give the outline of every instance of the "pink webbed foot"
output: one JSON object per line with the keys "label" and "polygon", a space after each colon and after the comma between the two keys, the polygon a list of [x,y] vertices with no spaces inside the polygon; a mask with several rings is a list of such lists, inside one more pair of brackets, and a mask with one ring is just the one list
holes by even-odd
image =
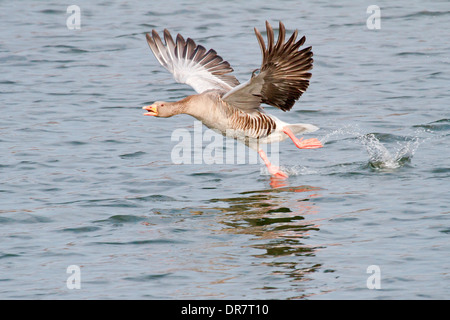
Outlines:
{"label": "pink webbed foot", "polygon": [[287,174],[280,170],[280,168],[272,165],[267,167],[270,174],[276,178],[285,179],[287,179],[289,176]]}
{"label": "pink webbed foot", "polygon": [[319,140],[315,138],[306,139],[306,140],[303,138],[299,138],[301,139],[297,139],[297,141],[293,141],[296,146],[301,149],[310,149],[319,148],[323,147],[323,146]]}
{"label": "pink webbed foot", "polygon": [[261,148],[258,152],[260,156],[266,165],[269,172],[273,177],[283,179],[287,179],[288,177],[288,175],[282,171],[281,172],[280,168],[271,164],[265,153]]}
{"label": "pink webbed foot", "polygon": [[307,139],[302,138],[298,139],[293,133],[290,129],[285,127],[284,129],[283,127],[283,132],[287,134],[296,146],[301,149],[310,149],[319,148],[323,147],[323,146],[319,140],[315,138]]}

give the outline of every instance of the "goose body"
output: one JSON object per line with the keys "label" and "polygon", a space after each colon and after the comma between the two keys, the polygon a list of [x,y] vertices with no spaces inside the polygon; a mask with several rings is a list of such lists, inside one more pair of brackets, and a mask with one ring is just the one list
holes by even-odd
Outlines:
{"label": "goose body", "polygon": [[156,31],[146,35],[148,44],[158,61],[172,74],[177,82],[188,84],[198,92],[176,102],[156,101],[153,105],[142,107],[148,111],[145,115],[160,117],[170,117],[177,114],[188,114],[199,120],[207,127],[223,135],[237,140],[258,151],[272,175],[287,179],[287,175],[278,168],[272,165],[259,145],[283,141],[289,137],[300,149],[309,149],[323,147],[317,139],[299,140],[295,135],[301,133],[313,132],[319,128],[310,124],[289,124],[265,112],[261,105],[263,103],[274,106],[284,111],[289,111],[308,86],[313,62],[311,47],[299,49],[305,41],[305,36],[296,42],[297,29],[285,43],[285,26],[280,21],[278,39],[275,44],[272,26],[266,21],[268,42],[267,48],[259,31],[255,27],[255,33],[261,48],[263,59],[261,68],[254,71],[248,81],[242,84],[230,73],[234,70],[211,48],[208,52],[203,46],[197,45],[190,37],[186,40],[178,33],[175,42],[166,28],[164,32],[165,45]]}

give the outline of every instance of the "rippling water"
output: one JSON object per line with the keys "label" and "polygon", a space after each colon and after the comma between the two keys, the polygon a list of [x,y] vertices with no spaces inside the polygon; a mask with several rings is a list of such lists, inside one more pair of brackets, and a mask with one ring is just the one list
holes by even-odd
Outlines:
{"label": "rippling water", "polygon": [[[0,6],[0,110],[0,298],[53,299],[63,298],[162,299],[352,299],[444,299],[449,297],[449,134],[450,126],[449,97],[450,8],[447,1],[377,2],[381,9],[381,30],[369,30],[366,25],[368,3],[317,1],[307,3],[296,1],[248,1],[167,1],[151,4],[138,1],[80,2],[81,30],[69,30],[66,26],[67,6],[55,1],[1,1]],[[141,107],[156,100],[174,101],[194,92],[190,87],[175,83],[149,52],[144,33],[168,28],[219,52],[234,68],[239,81],[246,81],[251,71],[259,67],[260,53],[252,27],[263,29],[265,19],[275,25],[282,19],[290,33],[297,27],[313,47],[315,62],[310,88],[289,114],[268,107],[268,111],[288,122],[312,123],[322,128],[310,136],[319,138],[326,147],[315,150],[299,150],[289,141],[280,145],[280,165],[292,176],[286,181],[271,180],[262,164],[174,164],[171,160],[173,129],[193,129],[193,119],[185,115],[163,120],[142,116]],[[69,289],[66,285],[68,265],[79,265],[81,289]],[[379,266],[381,289],[367,289],[368,266]]]}

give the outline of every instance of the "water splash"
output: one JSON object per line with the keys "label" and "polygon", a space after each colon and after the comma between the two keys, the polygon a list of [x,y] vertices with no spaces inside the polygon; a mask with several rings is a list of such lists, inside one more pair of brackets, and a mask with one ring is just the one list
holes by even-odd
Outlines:
{"label": "water splash", "polygon": [[[298,165],[291,166],[285,165],[281,166],[279,168],[289,176],[308,175],[312,174],[316,174],[319,172],[318,171],[311,168],[306,167]],[[260,175],[267,175],[271,176],[267,168],[263,165],[260,169]]]}
{"label": "water splash", "polygon": [[[405,166],[411,163],[413,157],[421,143],[431,138],[420,138],[423,129],[417,129],[413,136],[400,136],[384,133],[363,133],[359,126],[354,124],[341,127],[328,133],[319,139],[322,144],[331,144],[346,140],[352,144],[356,143],[363,146],[368,154],[369,158],[365,166],[375,170],[384,171],[391,171]],[[284,165],[279,168],[290,176],[318,174],[321,170],[317,168],[313,168],[296,165],[292,166],[288,166]],[[260,174],[263,175],[271,175],[265,166],[261,166]],[[393,148],[389,147],[389,149],[386,147],[387,143],[394,144]],[[348,163],[338,165],[347,167]],[[333,169],[337,166],[333,164]],[[358,164],[353,162],[352,164]]]}
{"label": "water splash", "polygon": [[384,169],[396,169],[402,167],[410,162],[415,153],[422,142],[419,138],[419,131],[412,137],[403,137],[403,141],[396,141],[397,146],[393,151],[389,151],[380,139],[393,140],[398,140],[399,137],[388,134],[373,134],[375,133],[364,134],[360,128],[356,125],[348,125],[331,132],[319,140],[324,144],[327,142],[331,143],[333,138],[338,137],[349,136],[351,141],[355,141],[364,146],[369,156],[368,165],[370,168],[383,170]]}
{"label": "water splash", "polygon": [[420,141],[418,136],[404,142],[397,141],[397,147],[392,153],[387,149],[373,133],[364,135],[358,137],[358,139],[365,148],[369,155],[369,160],[368,165],[374,169],[397,169],[411,162],[413,156],[420,145]]}
{"label": "water splash", "polygon": [[360,130],[358,125],[347,125],[343,127],[335,130],[334,130],[326,135],[320,139],[319,139],[322,144],[324,144],[328,142],[335,137],[339,137],[348,135],[351,136],[358,136],[362,135],[361,130]]}

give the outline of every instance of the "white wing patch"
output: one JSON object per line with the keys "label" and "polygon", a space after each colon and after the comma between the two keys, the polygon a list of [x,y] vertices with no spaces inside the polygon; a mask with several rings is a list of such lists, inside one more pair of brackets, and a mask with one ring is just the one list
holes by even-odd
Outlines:
{"label": "white wing patch", "polygon": [[189,38],[186,40],[178,33],[175,43],[167,29],[164,32],[165,45],[156,31],[152,30],[152,36],[146,35],[147,41],[153,53],[162,66],[172,73],[175,81],[189,85],[198,93],[214,89],[228,92],[234,87],[240,83],[234,76],[227,74],[233,71],[228,62],[223,60],[212,48],[208,52],[202,45],[196,45],[194,41]]}

